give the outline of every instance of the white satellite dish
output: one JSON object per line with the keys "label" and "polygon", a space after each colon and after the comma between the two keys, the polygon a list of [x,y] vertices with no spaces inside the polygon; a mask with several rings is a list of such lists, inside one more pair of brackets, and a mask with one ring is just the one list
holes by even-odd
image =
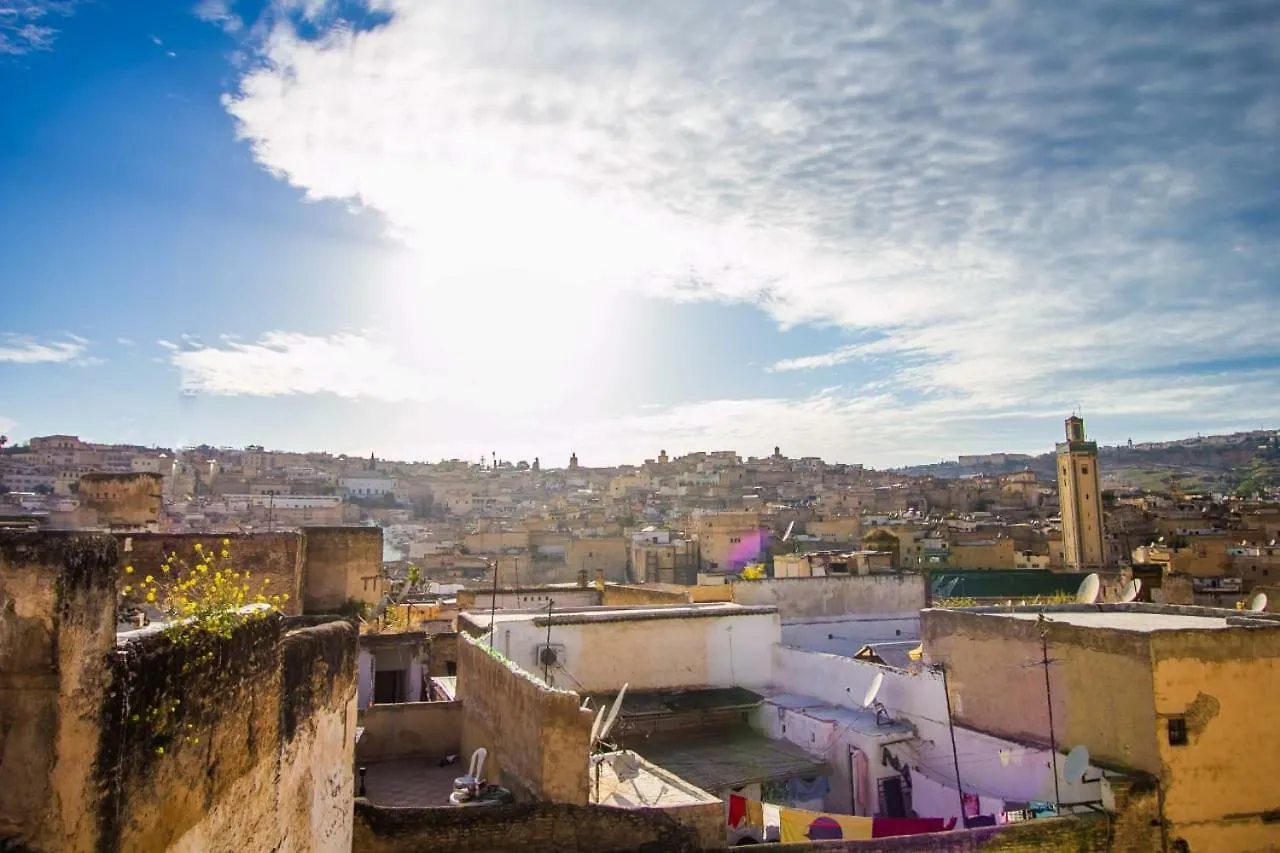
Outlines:
{"label": "white satellite dish", "polygon": [[1090,756],[1087,747],[1083,745],[1077,745],[1070,750],[1065,760],[1063,767],[1064,776],[1068,781],[1077,782],[1082,780],[1089,766]]}
{"label": "white satellite dish", "polygon": [[596,715],[591,732],[591,741],[593,747],[599,740],[604,718],[608,710],[602,707]]}
{"label": "white satellite dish", "polygon": [[870,708],[874,703],[883,684],[884,676],[882,672],[877,672],[867,690],[861,705],[866,708]]}
{"label": "white satellite dish", "polygon": [[597,739],[602,741],[607,737],[615,723],[619,714],[629,684],[624,684],[616,698],[602,727],[598,734]]}
{"label": "white satellite dish", "polygon": [[1087,604],[1092,604],[1097,601],[1101,587],[1099,576],[1095,573],[1091,573],[1081,582],[1076,595],[1076,599],[1078,603]]}
{"label": "white satellite dish", "polygon": [[1132,602],[1136,600],[1141,590],[1142,586],[1141,580],[1137,578],[1132,578],[1125,586],[1120,601],[1124,603]]}
{"label": "white satellite dish", "polygon": [[795,525],[795,521],[793,519],[789,524],[783,536],[781,541],[785,542],[789,540],[792,534]]}
{"label": "white satellite dish", "polygon": [[1246,608],[1250,612],[1262,612],[1266,610],[1268,603],[1268,598],[1265,592],[1258,592],[1252,596]]}

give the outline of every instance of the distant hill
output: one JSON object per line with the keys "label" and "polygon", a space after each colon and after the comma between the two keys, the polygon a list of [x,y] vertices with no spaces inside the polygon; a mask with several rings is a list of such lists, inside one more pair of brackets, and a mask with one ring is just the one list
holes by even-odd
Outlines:
{"label": "distant hill", "polygon": [[[1099,456],[1104,488],[1114,489],[1132,487],[1155,491],[1179,490],[1185,492],[1208,491],[1230,493],[1280,487],[1280,431],[1258,430],[1227,435],[1200,436],[1171,441],[1099,447]],[[1005,474],[1027,469],[1033,470],[1043,479],[1056,479],[1055,454],[1050,452],[1030,457],[1013,454],[990,454],[984,457],[964,457],[965,465],[957,461],[893,469],[903,475],[954,478],[984,474]]]}

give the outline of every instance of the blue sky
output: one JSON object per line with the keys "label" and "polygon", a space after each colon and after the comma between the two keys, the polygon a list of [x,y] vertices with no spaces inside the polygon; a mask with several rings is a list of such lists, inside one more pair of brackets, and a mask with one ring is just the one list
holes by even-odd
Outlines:
{"label": "blue sky", "polygon": [[731,447],[889,466],[993,450],[1046,451],[1077,406],[1100,441],[1119,442],[1278,425],[1280,246],[1280,8],[1271,2],[822,2],[401,0],[202,2],[0,0],[0,428],[14,438],[64,431],[103,441],[264,445],[426,459],[486,454],[558,464],[574,449],[587,465],[638,461],[657,452]]}

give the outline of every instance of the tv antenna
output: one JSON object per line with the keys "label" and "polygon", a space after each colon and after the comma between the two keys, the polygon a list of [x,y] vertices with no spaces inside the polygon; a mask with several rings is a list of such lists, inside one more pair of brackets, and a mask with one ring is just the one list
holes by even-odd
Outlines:
{"label": "tv antenna", "polygon": [[597,714],[592,727],[589,751],[589,756],[595,770],[596,798],[598,802],[600,793],[600,764],[605,756],[596,754],[596,750],[599,744],[608,743],[606,739],[615,724],[621,709],[629,684],[625,683],[609,708],[602,707]]}
{"label": "tv antenna", "polygon": [[[875,713],[877,725],[881,726],[893,722],[888,710],[882,703],[877,700],[878,695],[883,686],[884,676],[883,672],[877,672],[874,676],[860,703],[861,707]],[[850,688],[846,688],[846,692],[851,692]]]}
{"label": "tv antenna", "polygon": [[1069,751],[1063,765],[1064,778],[1073,783],[1080,783],[1098,781],[1097,779],[1087,781],[1084,777],[1088,769],[1090,761],[1090,755],[1087,747],[1082,744],[1074,747]]}
{"label": "tv antenna", "polygon": [[1268,604],[1268,598],[1265,592],[1257,592],[1251,598],[1245,609],[1249,612],[1264,612]]}

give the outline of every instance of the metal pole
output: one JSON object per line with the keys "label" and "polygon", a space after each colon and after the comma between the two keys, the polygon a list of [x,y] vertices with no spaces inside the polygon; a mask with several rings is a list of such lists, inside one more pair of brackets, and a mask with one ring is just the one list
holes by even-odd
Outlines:
{"label": "metal pole", "polygon": [[1044,671],[1048,716],[1049,734],[1054,782],[1055,806],[1055,813],[1059,812],[1061,802],[1058,773],[1056,739],[1054,728],[1052,701],[1049,667],[1050,663],[1047,652],[1047,641],[1048,623],[1042,612],[1039,618],[1042,644],[1042,664]]}
{"label": "metal pole", "polygon": [[938,669],[942,672],[950,738],[953,754],[953,762],[957,784],[957,791],[960,807],[960,821],[963,826],[967,826],[967,819],[965,813],[964,798],[961,781],[958,757],[958,752],[956,743],[949,690],[949,683],[946,666],[938,663]]}
{"label": "metal pole", "polygon": [[497,563],[490,559],[489,563],[493,570],[493,587],[491,596],[490,643],[491,650],[493,650],[496,638],[496,600],[498,592],[498,570]]}
{"label": "metal pole", "polygon": [[551,622],[553,605],[554,603],[553,599],[549,599],[548,603],[547,628],[547,636],[546,643],[547,649],[544,653],[543,662],[544,660],[544,683],[549,684],[549,671],[550,663],[549,648],[551,641],[551,630],[552,626]]}

